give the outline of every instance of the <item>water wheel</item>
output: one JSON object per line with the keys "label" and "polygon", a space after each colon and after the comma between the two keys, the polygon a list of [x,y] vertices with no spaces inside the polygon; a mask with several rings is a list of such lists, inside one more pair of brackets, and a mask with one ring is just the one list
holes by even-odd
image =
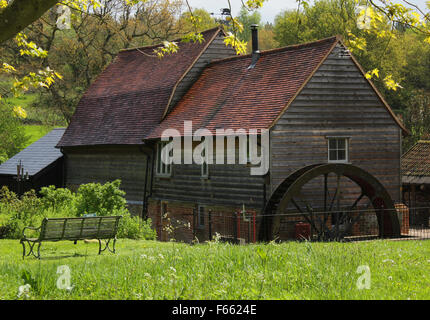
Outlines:
{"label": "water wheel", "polygon": [[382,184],[371,174],[355,166],[348,164],[315,164],[300,169],[294,172],[279,185],[265,205],[259,235],[260,241],[269,241],[275,239],[281,239],[280,230],[282,218],[292,212],[304,218],[311,228],[313,236],[319,240],[341,240],[346,236],[350,234],[355,224],[359,222],[363,213],[369,214],[369,211],[356,209],[360,205],[361,209],[364,203],[376,215],[379,237],[394,237],[400,235],[400,228],[394,204],[390,196]]}

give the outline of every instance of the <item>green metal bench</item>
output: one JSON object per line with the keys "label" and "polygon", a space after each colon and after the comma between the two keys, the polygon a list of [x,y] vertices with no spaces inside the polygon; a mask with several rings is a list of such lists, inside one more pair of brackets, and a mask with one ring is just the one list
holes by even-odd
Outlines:
{"label": "green metal bench", "polygon": [[[23,247],[23,258],[31,254],[38,259],[40,258],[40,246],[43,241],[58,241],[67,240],[74,241],[75,245],[78,240],[91,239],[97,239],[99,243],[99,254],[107,249],[111,252],[115,254],[116,233],[117,233],[119,221],[122,216],[102,216],[100,217],[89,217],[67,218],[45,218],[39,228],[29,227],[25,227],[23,230],[23,236],[20,242]],[[27,229],[38,231],[40,231],[39,236],[35,238],[29,238],[24,234]],[[26,255],[26,242],[29,247],[29,253]],[[33,250],[37,243],[37,255]],[[112,248],[108,245],[113,238]],[[102,249],[102,240],[105,240],[104,248]]]}

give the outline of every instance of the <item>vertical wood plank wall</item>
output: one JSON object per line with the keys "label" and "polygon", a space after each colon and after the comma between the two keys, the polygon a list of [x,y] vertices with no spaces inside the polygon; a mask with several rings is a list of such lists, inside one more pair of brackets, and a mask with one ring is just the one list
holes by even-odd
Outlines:
{"label": "vertical wood plank wall", "polygon": [[78,185],[93,182],[104,183],[117,179],[121,179],[121,189],[126,192],[126,199],[129,201],[137,201],[142,202],[143,198],[146,168],[146,157],[144,153],[140,151],[138,146],[123,146],[115,147],[101,146],[99,147],[71,148],[64,150],[67,154],[66,181],[67,185]]}
{"label": "vertical wood plank wall", "polygon": [[394,201],[400,201],[400,174],[401,134],[400,129],[370,86],[350,58],[341,55],[342,48],[338,45],[317,71],[308,83],[271,130],[271,188],[272,192],[287,176],[296,170],[310,164],[328,163],[327,136],[345,136],[350,137],[350,163],[362,168],[377,177],[389,192]]}

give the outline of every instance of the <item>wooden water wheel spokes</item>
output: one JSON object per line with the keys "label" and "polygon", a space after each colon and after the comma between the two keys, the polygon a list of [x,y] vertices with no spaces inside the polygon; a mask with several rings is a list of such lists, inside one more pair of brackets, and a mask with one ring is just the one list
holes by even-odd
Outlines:
{"label": "wooden water wheel spokes", "polygon": [[[260,240],[272,240],[280,236],[281,217],[291,213],[300,215],[310,224],[312,232],[318,240],[340,240],[351,233],[355,224],[359,222],[363,212],[363,202],[368,201],[364,208],[372,208],[376,213],[380,237],[387,237],[400,236],[400,227],[393,201],[383,185],[373,176],[364,170],[349,164],[318,164],[302,168],[293,173],[278,186],[267,203],[263,211],[263,219],[260,231]],[[351,193],[351,185],[355,187],[355,193]],[[348,181],[349,189],[348,189],[345,181]],[[315,193],[315,189],[320,190]],[[309,190],[313,190],[309,195]],[[348,195],[348,199],[343,198]],[[312,187],[307,189],[308,185]]]}

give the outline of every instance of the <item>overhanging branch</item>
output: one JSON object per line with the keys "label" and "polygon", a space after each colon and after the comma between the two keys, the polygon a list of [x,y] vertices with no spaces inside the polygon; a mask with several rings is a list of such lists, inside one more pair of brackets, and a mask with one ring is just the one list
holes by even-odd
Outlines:
{"label": "overhanging branch", "polygon": [[12,38],[26,27],[38,19],[47,11],[57,3],[60,2],[57,0],[14,0],[5,8],[0,13],[0,43]]}

